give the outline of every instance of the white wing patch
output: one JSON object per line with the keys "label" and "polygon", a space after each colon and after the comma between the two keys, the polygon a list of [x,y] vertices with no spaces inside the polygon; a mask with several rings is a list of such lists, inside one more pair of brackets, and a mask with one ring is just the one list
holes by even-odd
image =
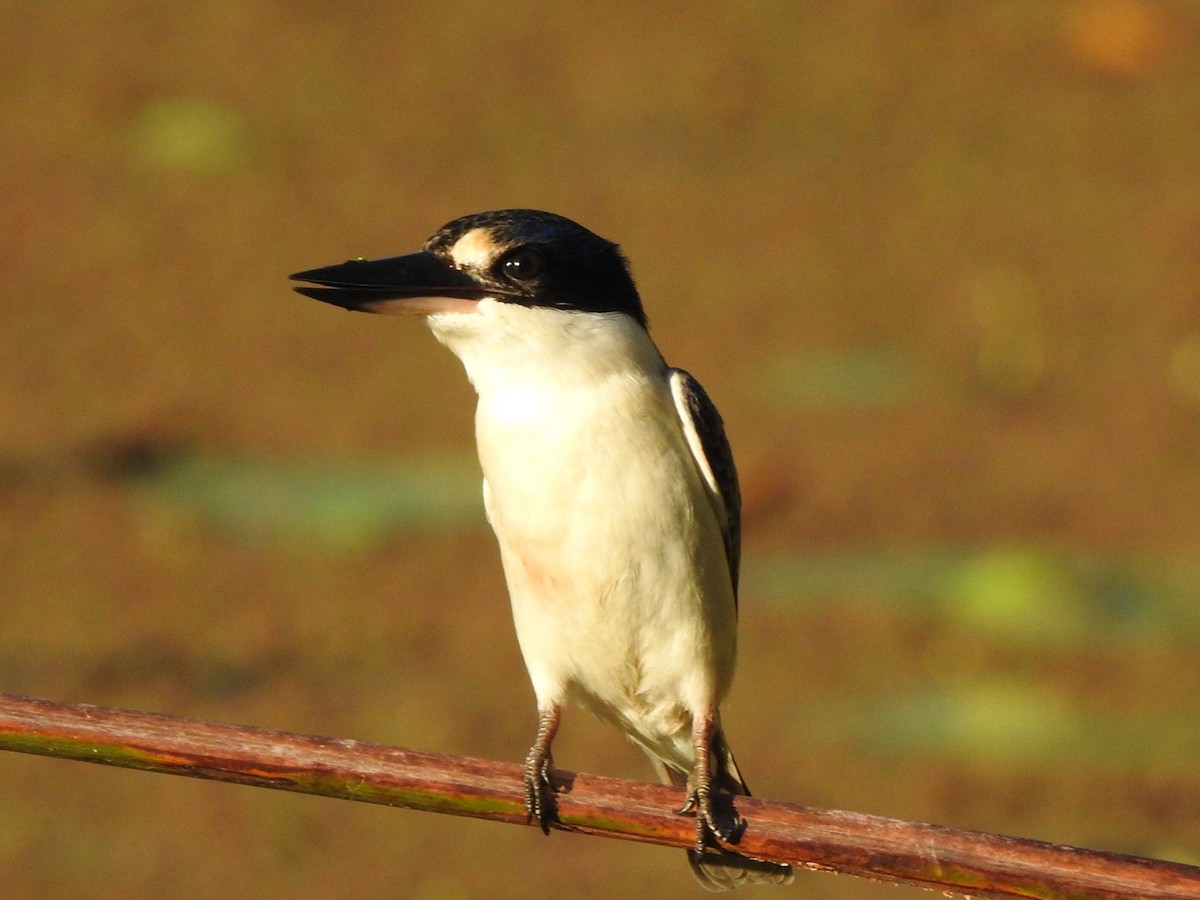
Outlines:
{"label": "white wing patch", "polygon": [[672,370],[670,374],[670,384],[675,405],[683,430],[693,457],[715,503],[723,519],[727,515],[720,488],[707,455],[705,447],[697,428],[697,424],[691,406],[690,378],[680,370]]}
{"label": "white wing patch", "polygon": [[692,456],[708,489],[708,493],[721,524],[730,572],[736,599],[740,564],[740,494],[735,467],[719,413],[697,381],[684,370],[670,369],[668,378],[677,413]]}

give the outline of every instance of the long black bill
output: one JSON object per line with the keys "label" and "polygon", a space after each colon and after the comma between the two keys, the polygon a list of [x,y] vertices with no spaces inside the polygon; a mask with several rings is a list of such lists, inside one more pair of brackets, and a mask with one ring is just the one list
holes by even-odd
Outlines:
{"label": "long black bill", "polygon": [[289,279],[313,284],[293,287],[302,295],[351,310],[369,312],[381,311],[379,306],[389,301],[441,298],[478,301],[489,293],[470,276],[448,265],[438,257],[426,251],[402,256],[373,260],[360,259],[292,274]]}

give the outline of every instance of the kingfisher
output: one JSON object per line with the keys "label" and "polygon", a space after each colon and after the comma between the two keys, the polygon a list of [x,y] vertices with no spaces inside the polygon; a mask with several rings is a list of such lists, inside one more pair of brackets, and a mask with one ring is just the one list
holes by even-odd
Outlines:
{"label": "kingfisher", "polygon": [[699,883],[714,892],[754,883],[788,883],[791,867],[747,858],[732,849],[746,824],[721,794],[750,795],[722,729],[719,708],[730,688],[735,669],[740,538],[740,494],[732,455],[718,411],[695,377],[667,364],[650,336],[645,311],[627,261],[617,245],[562,216],[532,209],[509,209],[462,216],[437,230],[417,253],[381,259],[360,259],[292,274],[300,294],[356,312],[422,315],[437,339],[459,358],[477,395],[475,430],[486,515],[497,539],[518,640],[537,702],[538,732],[523,766],[527,816],[547,833],[554,816],[552,744],[567,702],[580,705],[618,728],[648,755],[660,779],[684,790],[680,814],[696,816],[696,841],[687,855]]}

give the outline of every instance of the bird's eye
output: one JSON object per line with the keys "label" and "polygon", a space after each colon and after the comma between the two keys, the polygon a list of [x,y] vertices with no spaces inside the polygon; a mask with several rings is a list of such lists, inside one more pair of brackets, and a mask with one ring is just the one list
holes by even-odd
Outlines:
{"label": "bird's eye", "polygon": [[545,267],[545,259],[539,251],[528,247],[514,250],[504,257],[500,266],[502,273],[510,280],[520,282],[528,282],[537,278],[543,271]]}

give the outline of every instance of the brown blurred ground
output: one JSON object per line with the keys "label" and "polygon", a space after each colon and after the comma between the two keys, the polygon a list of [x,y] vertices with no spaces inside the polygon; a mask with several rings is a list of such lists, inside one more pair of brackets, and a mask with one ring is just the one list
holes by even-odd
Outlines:
{"label": "brown blurred ground", "polygon": [[[972,3],[902,2],[611,5],[216,2],[192,7],[136,2],[15,5],[0,10],[4,295],[0,303],[0,689],[517,760],[532,737],[533,712],[490,536],[476,521],[335,536],[278,518],[247,531],[211,514],[209,485],[155,490],[178,445],[214,466],[318,467],[470,455],[472,396],[456,362],[415,323],[338,314],[289,293],[286,273],[350,257],[408,252],[445,221],[468,212],[520,204],[559,211],[622,243],[637,273],[661,347],[703,380],[726,414],[748,499],[742,665],[726,718],[743,767],[760,795],[1199,862],[1200,613],[1200,13],[1193,4],[1122,0]],[[0,759],[0,879],[7,897],[403,896],[696,896],[680,853],[13,756]],[[556,757],[568,767],[648,778],[645,762],[615,734],[576,712],[565,726]],[[834,897],[924,896],[916,892],[809,874],[791,893]],[[236,495],[250,516],[263,502],[252,478]]]}

